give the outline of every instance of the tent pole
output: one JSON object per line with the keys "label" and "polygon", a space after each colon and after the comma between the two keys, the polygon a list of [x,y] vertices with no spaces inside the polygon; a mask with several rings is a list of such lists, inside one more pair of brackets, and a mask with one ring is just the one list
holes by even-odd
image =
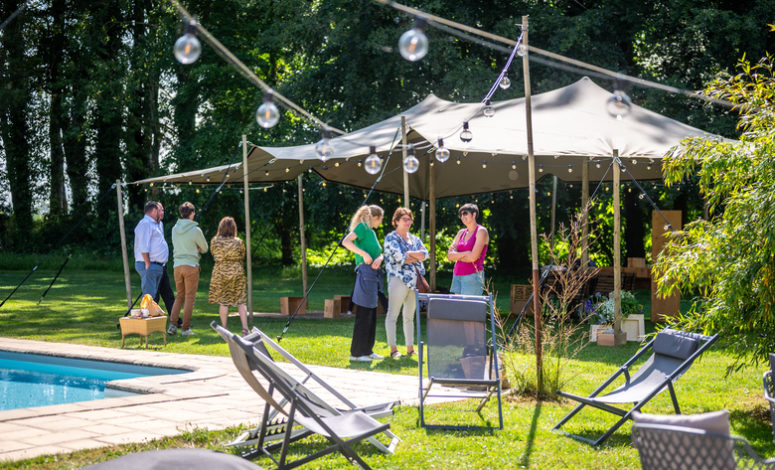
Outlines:
{"label": "tent pole", "polygon": [[251,246],[250,211],[249,201],[248,160],[247,143],[246,136],[244,133],[242,136],[243,162],[243,177],[244,199],[245,225],[246,247],[246,260],[247,282],[247,304],[250,322],[253,323],[252,292],[252,265]]}
{"label": "tent pole", "polygon": [[432,292],[436,291],[436,207],[435,184],[434,164],[429,164],[429,234],[430,238],[429,247],[429,256],[430,260],[429,263],[430,279],[429,284]]}
{"label": "tent pole", "polygon": [[303,292],[307,293],[308,287],[307,266],[306,247],[304,223],[303,185],[302,174],[298,174],[298,195],[299,217],[299,225],[301,249],[301,264],[302,274]]}
{"label": "tent pole", "polygon": [[[401,116],[402,138],[402,169],[403,167],[403,163],[407,157],[407,141],[406,120],[405,116]],[[409,197],[409,177],[408,173],[404,168],[403,173],[403,207],[410,208]]]}
{"label": "tent pole", "polygon": [[127,251],[127,246],[124,219],[123,198],[121,185],[121,181],[117,178],[116,183],[117,198],[118,208],[118,214],[120,233],[120,237],[122,249],[122,255],[124,274],[125,285],[127,297],[128,306],[131,310],[132,304],[132,299],[130,275]]}
{"label": "tent pole", "polygon": [[589,262],[588,241],[589,195],[589,164],[588,160],[585,156],[582,165],[582,181],[581,204],[581,228],[582,232],[581,241],[581,256],[582,266],[587,267]]}
{"label": "tent pole", "polygon": [[542,343],[542,319],[539,296],[539,267],[538,258],[536,202],[535,156],[533,152],[532,118],[531,105],[531,93],[529,63],[528,32],[528,16],[522,16],[523,44],[525,48],[525,53],[522,60],[525,92],[526,130],[529,171],[529,204],[530,226],[532,271],[533,305],[535,332],[536,364],[537,389],[539,400],[543,393]]}
{"label": "tent pole", "polygon": [[620,241],[620,232],[621,228],[620,217],[620,180],[619,149],[613,149],[613,157],[614,163],[613,168],[613,197],[614,219],[613,236],[614,292],[614,330],[615,334],[621,332],[621,264]]}

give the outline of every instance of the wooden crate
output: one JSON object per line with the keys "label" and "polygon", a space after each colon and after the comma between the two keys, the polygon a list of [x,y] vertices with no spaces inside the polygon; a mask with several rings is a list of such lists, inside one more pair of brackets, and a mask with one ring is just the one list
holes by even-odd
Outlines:
{"label": "wooden crate", "polygon": [[[284,315],[292,315],[296,310],[299,305],[302,301],[304,297],[281,297],[280,309],[280,313]],[[305,304],[301,306],[297,314],[300,315],[305,314],[307,306],[305,301]]]}
{"label": "wooden crate", "polygon": [[627,341],[642,341],[645,335],[645,331],[644,314],[632,314],[628,317],[622,319],[621,328],[626,334]]}
{"label": "wooden crate", "polygon": [[598,332],[597,337],[597,346],[621,346],[627,342],[626,334],[623,332],[617,334],[615,333],[608,333]]}
{"label": "wooden crate", "polygon": [[341,300],[335,298],[333,299],[326,299],[324,307],[324,318],[339,318],[341,315]]}
{"label": "wooden crate", "polygon": [[351,296],[339,295],[335,295],[334,298],[335,300],[339,300],[341,306],[340,313],[347,313],[349,310],[349,305],[351,301]]}
{"label": "wooden crate", "polygon": [[[511,284],[510,308],[510,312],[513,316],[519,314],[526,303],[532,292],[532,285],[515,284]],[[525,314],[532,314],[532,301],[531,304],[527,309]]]}

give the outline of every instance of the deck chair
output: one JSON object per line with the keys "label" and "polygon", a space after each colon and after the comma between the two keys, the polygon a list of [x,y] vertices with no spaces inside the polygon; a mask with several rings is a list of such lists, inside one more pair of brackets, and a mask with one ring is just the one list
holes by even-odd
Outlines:
{"label": "deck chair", "polygon": [[[762,460],[745,440],[739,437],[731,436],[729,432],[728,413],[724,412],[723,416],[726,421],[726,431],[713,429],[717,424],[711,425],[709,430],[706,426],[695,427],[695,425],[681,426],[665,424],[656,424],[659,422],[640,422],[636,415],[635,423],[632,428],[632,445],[638,450],[642,468],[646,470],[723,470],[746,469],[775,469],[775,459]],[[718,421],[718,412],[704,415],[717,415],[713,421]]]}
{"label": "deck chair", "polygon": [[[442,424],[427,424],[425,418],[425,402],[429,397],[458,398],[477,398],[481,401],[475,410],[478,414],[493,395],[497,395],[498,407],[498,429],[503,429],[500,370],[498,364],[497,343],[494,336],[495,322],[492,296],[470,296],[431,294],[418,294],[417,322],[419,373],[420,425],[429,428],[460,429],[494,429],[494,426],[477,426]],[[420,300],[427,301],[426,335],[424,341],[419,313]],[[430,393],[434,385],[452,387],[445,393]],[[425,363],[428,370],[427,387],[423,373]],[[490,323],[489,333],[487,329],[488,308]]]}
{"label": "deck chair", "polygon": [[[366,412],[373,412],[375,416],[385,416],[385,407],[357,408],[332,387],[310,372],[300,363],[309,373],[305,378],[304,382],[311,378],[335,396],[341,397],[346,405],[345,409],[335,408],[281,368],[266,353],[266,344],[274,343],[278,352],[282,349],[262,333],[256,329],[244,338],[235,335],[214,323],[210,324],[228,343],[233,362],[244,379],[265,402],[263,417],[256,435],[241,445],[255,444],[255,450],[244,455],[245,457],[268,456],[280,469],[293,468],[335,451],[341,452],[348,460],[365,468],[370,468],[350,446],[354,443],[366,439],[383,452],[392,454],[399,439],[389,431],[389,425],[380,423]],[[330,446],[309,456],[290,462],[286,462],[289,444],[312,434],[319,434],[330,440]],[[381,433],[391,440],[387,447],[374,437]],[[265,387],[255,375],[254,370],[270,384]],[[273,452],[280,448],[279,460],[274,457]]]}
{"label": "deck chair", "polygon": [[763,381],[764,397],[769,403],[772,426],[773,437],[773,441],[775,444],[775,378],[772,374],[775,369],[775,354],[769,354],[770,370],[766,371],[763,376]]}
{"label": "deck chair", "polygon": [[[358,407],[335,388],[314,373],[305,365],[266,334],[254,326],[249,335],[244,336],[243,340],[250,342],[269,359],[273,360],[273,353],[287,360],[294,368],[294,375],[301,375],[300,384],[313,384],[322,388],[335,400],[333,404],[318,395],[309,392],[310,399],[319,404],[320,408],[325,409],[330,413],[342,413],[353,410],[361,410],[373,418],[380,418],[392,415],[395,401],[363,407]],[[277,410],[272,408],[269,412],[269,422],[276,422],[265,438],[265,442],[281,438],[284,428],[282,424],[282,417]],[[252,446],[257,444],[261,429],[260,427],[244,432],[226,446]],[[388,431],[384,434],[392,440],[390,446],[386,447],[376,439],[371,438],[370,442],[384,452],[392,453],[399,440],[392,432]],[[217,322],[211,322],[211,326],[228,344],[230,332],[218,326]]]}
{"label": "deck chair", "polygon": [[[647,345],[642,348],[588,397],[584,397],[557,390],[558,395],[580,402],[577,406],[551,429],[593,445],[602,443],[627,420],[632,418],[632,413],[639,410],[654,397],[665,389],[669,390],[676,415],[681,413],[673,385],[689,368],[696,359],[716,341],[718,335],[708,336],[669,329],[665,329],[657,334]],[[559,429],[586,405],[588,405],[622,417],[600,437],[594,441]],[[634,374],[630,374],[630,367],[650,350],[652,354]],[[621,375],[624,376],[625,383],[605,395],[599,395]],[[632,408],[624,409],[611,405],[633,403]]]}

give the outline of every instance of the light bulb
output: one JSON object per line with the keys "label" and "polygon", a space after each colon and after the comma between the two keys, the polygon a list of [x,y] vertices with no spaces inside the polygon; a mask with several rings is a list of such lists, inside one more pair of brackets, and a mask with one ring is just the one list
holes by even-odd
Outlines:
{"label": "light bulb", "polygon": [[511,166],[512,170],[516,170],[516,163],[514,162],[512,162]]}
{"label": "light bulb", "polygon": [[637,165],[637,161],[636,159],[632,159],[631,161],[632,165]]}
{"label": "light bulb", "polygon": [[490,100],[485,100],[485,105],[483,109],[483,115],[486,117],[490,118],[494,116],[495,114],[495,110],[493,106],[492,105]]}
{"label": "light bulb", "polygon": [[435,152],[435,157],[440,163],[444,163],[448,160],[450,156],[450,152],[444,145],[443,139],[439,138],[438,141],[438,146]]}
{"label": "light bulb", "polygon": [[408,150],[407,156],[403,162],[403,166],[404,170],[408,173],[415,173],[419,168],[419,161],[415,155],[414,149],[411,145]]}
{"label": "light bulb", "polygon": [[600,161],[597,161],[597,160],[593,163],[595,164],[595,168],[599,169],[601,166],[601,165]]}
{"label": "light bulb", "polygon": [[642,199],[640,200],[644,199],[644,194],[642,193],[638,195],[639,199]]}
{"label": "light bulb", "polygon": [[485,161],[483,161],[482,166],[483,169],[486,169],[487,167],[487,162]]}
{"label": "light bulb", "polygon": [[367,173],[373,175],[378,174],[382,167],[382,161],[380,157],[376,153],[376,146],[369,146],[370,155],[365,159],[365,169]]}
{"label": "light bulb", "polygon": [[543,173],[544,171],[544,169],[543,164],[539,164],[538,169],[539,173]]}
{"label": "light bulb", "polygon": [[568,165],[568,173],[572,173],[573,171],[573,167],[572,165]]}
{"label": "light bulb", "polygon": [[429,43],[427,37],[424,33],[425,19],[418,17],[415,21],[413,28],[409,29],[401,35],[398,43],[399,51],[403,58],[410,61],[417,61],[421,59],[427,54]]}
{"label": "light bulb", "polygon": [[264,101],[258,108],[256,112],[256,120],[260,126],[267,129],[273,127],[278,123],[280,116],[279,109],[273,101],[273,96],[271,92],[267,92],[264,96]]}
{"label": "light bulb", "polygon": [[615,90],[611,96],[607,101],[606,106],[607,112],[618,120],[622,119],[630,112],[632,105],[630,97],[622,90]]}
{"label": "light bulb", "polygon": [[463,129],[461,133],[460,132],[460,137],[461,141],[467,143],[471,141],[473,137],[473,135],[469,128],[469,123],[464,121],[463,125]]}
{"label": "light bulb", "polygon": [[525,45],[523,44],[521,44],[518,46],[517,53],[520,57],[524,57],[526,55],[527,51],[527,49]]}
{"label": "light bulb", "polygon": [[319,159],[324,162],[333,154],[333,147],[330,142],[330,132],[324,129],[322,132],[322,136],[321,140],[316,143],[315,148],[317,154]]}
{"label": "light bulb", "polygon": [[500,88],[505,90],[509,88],[511,84],[511,80],[506,76],[504,76],[501,80],[499,84]]}
{"label": "light bulb", "polygon": [[648,171],[652,170],[652,166],[651,164],[647,164],[646,168]]}
{"label": "light bulb", "polygon": [[196,21],[192,19],[187,23],[185,34],[178,38],[174,46],[174,54],[176,58],[181,64],[186,65],[193,63],[197,60],[201,53],[201,44],[195,34],[196,30]]}

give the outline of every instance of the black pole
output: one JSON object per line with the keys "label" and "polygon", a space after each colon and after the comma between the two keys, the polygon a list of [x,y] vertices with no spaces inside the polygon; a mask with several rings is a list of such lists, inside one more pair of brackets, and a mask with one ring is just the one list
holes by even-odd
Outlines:
{"label": "black pole", "polygon": [[[142,290],[135,299],[132,304],[127,310],[124,316],[125,317],[129,315],[132,309],[137,302],[141,297],[143,295]],[[120,329],[120,322],[118,321],[117,320],[116,327]]]}
{"label": "black pole", "polygon": [[39,265],[36,265],[13,290],[3,301],[4,302],[0,303],[0,307],[2,307],[6,302],[32,274],[34,272],[38,269]]}
{"label": "black pole", "polygon": [[37,303],[39,305],[40,305],[43,299],[44,299],[48,292],[54,284],[66,265],[69,261],[72,255],[68,254],[63,264],[62,264],[48,287],[41,296],[41,297]]}

